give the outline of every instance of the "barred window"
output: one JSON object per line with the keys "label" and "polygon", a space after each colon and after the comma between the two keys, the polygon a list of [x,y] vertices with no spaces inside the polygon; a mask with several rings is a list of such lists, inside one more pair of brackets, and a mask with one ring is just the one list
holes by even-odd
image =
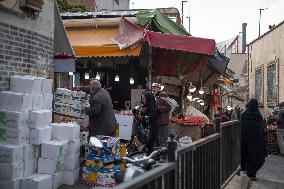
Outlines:
{"label": "barred window", "polygon": [[267,102],[272,103],[276,103],[277,101],[277,93],[278,89],[277,91],[276,80],[276,64],[270,64],[269,66],[268,64],[267,71]]}
{"label": "barred window", "polygon": [[257,69],[255,73],[255,98],[260,102],[262,102],[262,78],[263,78],[262,75],[262,69],[260,68],[261,69]]}

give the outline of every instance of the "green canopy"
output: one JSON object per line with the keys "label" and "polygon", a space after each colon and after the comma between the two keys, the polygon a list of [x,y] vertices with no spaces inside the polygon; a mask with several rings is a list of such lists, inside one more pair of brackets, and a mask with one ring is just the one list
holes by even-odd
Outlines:
{"label": "green canopy", "polygon": [[139,12],[135,15],[137,19],[139,24],[145,26],[151,21],[153,21],[153,22],[158,29],[163,33],[166,33],[178,35],[190,35],[184,28],[176,23],[167,16],[165,14],[161,13],[159,9],[155,9],[151,11],[141,11]]}

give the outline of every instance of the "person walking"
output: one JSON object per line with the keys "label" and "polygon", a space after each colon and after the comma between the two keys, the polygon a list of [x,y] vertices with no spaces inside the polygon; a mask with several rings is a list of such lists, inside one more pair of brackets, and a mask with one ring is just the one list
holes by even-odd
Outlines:
{"label": "person walking", "polygon": [[232,113],[231,118],[231,120],[240,120],[241,112],[239,105],[238,107],[237,105]]}
{"label": "person walking", "polygon": [[277,118],[277,122],[279,129],[278,127],[277,134],[277,139],[280,150],[280,153],[283,154],[284,154],[284,102],[281,102],[279,105],[279,112]]}
{"label": "person walking", "polygon": [[169,114],[171,110],[171,106],[167,101],[165,98],[167,98],[167,94],[163,91],[160,91],[159,94],[160,95],[156,97],[157,111],[158,109],[157,116],[157,120],[158,134],[160,146],[161,146],[165,147],[167,144],[168,132],[169,118]]}
{"label": "person walking", "polygon": [[246,172],[247,176],[253,181],[257,180],[256,179],[256,175],[257,171],[261,168],[264,163],[265,159],[265,155],[264,130],[263,130],[265,122],[258,108],[258,101],[255,99],[251,99],[246,106],[246,108],[243,113],[242,111],[240,125],[241,123],[241,164],[242,170]]}
{"label": "person walking", "polygon": [[90,93],[90,107],[86,107],[85,110],[85,114],[89,116],[89,126],[90,136],[104,135],[107,136],[115,136],[116,134],[116,130],[118,129],[118,125],[115,117],[111,98],[109,94],[106,90],[101,87],[101,84],[99,80],[92,80],[89,87],[80,87],[79,89],[85,92]]}
{"label": "person walking", "polygon": [[[154,143],[156,135],[155,130],[154,128],[157,127],[156,122],[156,118],[157,108],[155,100],[155,97],[151,91],[144,91],[141,95],[141,99],[142,107],[140,111],[140,117],[139,115],[140,122],[138,130],[138,138],[142,143],[146,144],[147,152],[147,154],[149,154],[153,151]],[[143,132],[144,132],[146,136],[143,136]]]}

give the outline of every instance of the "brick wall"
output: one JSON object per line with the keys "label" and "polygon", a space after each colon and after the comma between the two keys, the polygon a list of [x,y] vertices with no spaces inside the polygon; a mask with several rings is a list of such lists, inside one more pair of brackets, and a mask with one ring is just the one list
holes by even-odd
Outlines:
{"label": "brick wall", "polygon": [[53,38],[45,36],[36,32],[27,30],[22,28],[0,22],[0,90],[5,90],[9,88],[9,76],[16,75],[26,75],[28,74],[38,76],[49,77],[53,78]]}

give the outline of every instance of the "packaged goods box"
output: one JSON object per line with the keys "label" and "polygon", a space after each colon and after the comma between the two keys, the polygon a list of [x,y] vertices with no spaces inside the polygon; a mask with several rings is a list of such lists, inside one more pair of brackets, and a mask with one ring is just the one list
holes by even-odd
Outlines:
{"label": "packaged goods box", "polygon": [[44,174],[36,174],[29,177],[23,179],[22,182],[22,189],[52,189],[52,175]]}
{"label": "packaged goods box", "polygon": [[34,159],[36,157],[35,154],[35,145],[29,144],[27,144],[23,146],[23,150],[24,154],[23,159],[26,160]]}
{"label": "packaged goods box", "polygon": [[37,145],[40,144],[47,142],[51,140],[52,127],[48,126],[47,127],[32,129],[30,129],[30,143],[33,144]]}
{"label": "packaged goods box", "polygon": [[50,174],[52,175],[64,170],[64,159],[58,160],[54,160],[42,158],[39,158],[38,167],[38,173]]}
{"label": "packaged goods box", "polygon": [[28,160],[24,160],[24,171],[23,176],[26,177],[33,175],[34,171],[34,159],[30,159]]}
{"label": "packaged goods box", "polygon": [[28,127],[29,125],[29,113],[28,111],[24,112],[20,112],[7,110],[0,110],[0,127],[14,128],[17,129],[24,127]]}
{"label": "packaged goods box", "polygon": [[41,153],[41,157],[43,158],[55,160],[62,159],[64,159],[66,156],[67,155],[68,141],[60,140],[53,140],[42,144]]}
{"label": "packaged goods box", "polygon": [[3,189],[21,189],[21,179],[16,179],[18,180],[0,180],[0,188]]}
{"label": "packaged goods box", "polygon": [[78,140],[79,138],[80,131],[80,127],[75,123],[69,122],[71,123],[54,123],[50,124],[52,128],[52,139],[59,140],[68,140],[66,141]]}
{"label": "packaged goods box", "polygon": [[15,92],[19,92],[37,94],[41,94],[42,92],[42,88],[43,78],[36,77],[27,75],[28,76],[11,76],[10,79],[10,90]]}
{"label": "packaged goods box", "polygon": [[31,111],[30,114],[30,128],[34,128],[45,127],[49,126],[52,121],[52,111],[50,110],[38,110],[34,111]]}
{"label": "packaged goods box", "polygon": [[0,127],[1,131],[4,133],[4,137],[0,141],[0,143],[8,144],[21,145],[28,144],[29,142],[30,129],[28,128],[22,128],[18,129],[10,128]]}
{"label": "packaged goods box", "polygon": [[64,171],[63,174],[63,184],[67,185],[71,185],[71,186],[78,182],[79,178],[79,169],[79,168],[72,171]]}
{"label": "packaged goods box", "polygon": [[33,104],[33,95],[32,95],[25,93],[16,92],[8,91],[3,91],[1,92],[0,93],[0,109],[15,111],[22,112],[30,110],[32,110]]}
{"label": "packaged goods box", "polygon": [[23,161],[24,152],[23,147],[23,146],[18,145],[4,144],[0,144],[0,162],[5,163],[16,163],[22,161]]}
{"label": "packaged goods box", "polygon": [[20,162],[12,163],[0,163],[0,180],[14,180],[18,179],[23,178],[24,168],[23,161],[18,161]]}

